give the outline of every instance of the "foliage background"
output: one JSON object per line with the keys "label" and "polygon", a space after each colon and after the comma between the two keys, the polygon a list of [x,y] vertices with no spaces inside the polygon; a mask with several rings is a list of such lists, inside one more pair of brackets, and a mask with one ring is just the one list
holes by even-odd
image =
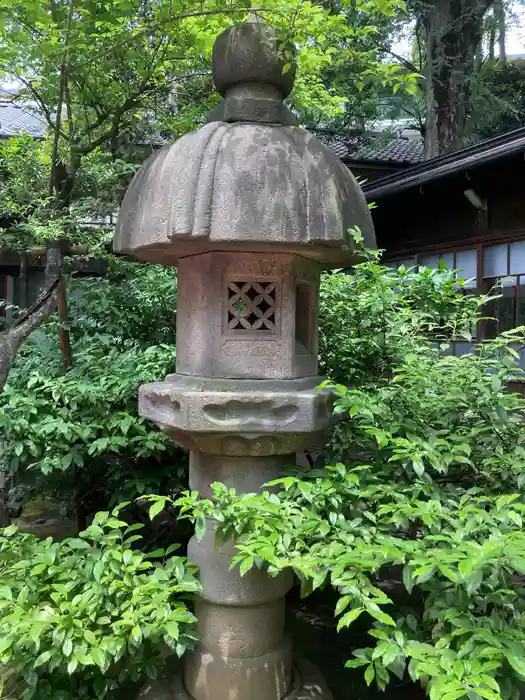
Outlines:
{"label": "foliage background", "polygon": [[0,425],[3,432],[3,462],[36,492],[52,494],[64,500],[70,510],[81,508],[86,514],[123,500],[131,500],[143,493],[153,490],[169,491],[185,481],[187,455],[137,414],[137,390],[141,383],[161,378],[174,368],[176,273],[169,269],[124,262],[110,256],[107,261],[109,270],[105,278],[72,279],[69,328],[74,352],[72,369],[64,369],[58,345],[58,321],[53,318],[31,337],[15,363],[5,390],[0,396]]}

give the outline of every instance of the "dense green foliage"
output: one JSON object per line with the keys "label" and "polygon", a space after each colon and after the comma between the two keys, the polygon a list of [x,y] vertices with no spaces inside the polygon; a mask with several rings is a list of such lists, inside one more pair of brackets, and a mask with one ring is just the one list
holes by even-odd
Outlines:
{"label": "dense green foliage", "polygon": [[472,319],[483,302],[482,298],[472,296],[462,297],[457,294],[457,283],[462,284],[445,268],[434,270],[426,269],[416,274],[414,269],[389,270],[380,264],[380,254],[373,253],[369,263],[358,270],[357,275],[327,274],[322,277],[320,294],[319,343],[320,371],[336,382],[362,385],[389,378],[393,367],[402,362],[407,353],[420,347],[422,337],[434,337],[441,340],[452,337],[470,339],[472,334]]}
{"label": "dense green foliage", "polygon": [[64,209],[49,192],[52,144],[50,139],[38,141],[27,134],[6,139],[0,146],[0,175],[2,183],[0,190],[0,248],[23,252],[34,246],[42,246],[48,240],[67,240],[74,244],[88,245],[93,253],[100,247],[108,233],[108,229],[87,227],[82,223],[87,219],[101,219],[114,213],[118,207],[120,195],[136,169],[135,165],[97,149],[86,156],[83,161],[83,166],[76,175],[69,206]]}
{"label": "dense green foliage", "polygon": [[[54,195],[66,202],[84,157],[100,146],[117,153],[131,141],[152,141],[168,128],[173,133],[184,133],[194,126],[218,97],[210,95],[210,56],[215,37],[232,23],[246,20],[249,12],[256,12],[278,28],[284,39],[292,39],[297,51],[298,73],[293,99],[294,107],[320,118],[343,113],[346,96],[321,80],[323,72],[330,65],[334,70],[349,63],[361,83],[361,92],[367,80],[392,87],[405,82],[406,72],[381,62],[379,50],[370,39],[388,19],[403,9],[402,0],[344,0],[335,6],[302,0],[270,0],[261,8],[245,2],[163,2],[159,0],[119,0],[106,4],[85,0],[51,4],[45,0],[1,0],[0,11],[4,20],[0,27],[0,38],[3,48],[0,66],[2,73],[23,82],[23,98],[36,102],[58,141],[59,155],[53,181]],[[56,123],[57,104],[64,108],[60,110],[61,123]],[[367,47],[366,57],[362,55],[363,41]]]}
{"label": "dense green foliage", "polygon": [[140,525],[129,526],[119,518],[119,509],[98,513],[92,525],[76,539],[53,542],[50,538],[42,542],[33,536],[21,534],[12,526],[0,532],[0,695],[7,700],[93,700],[106,698],[111,690],[122,685],[127,679],[155,678],[165,648],[179,655],[195,643],[194,618],[183,600],[200,589],[194,569],[179,557],[169,556],[175,547],[145,555],[136,546]]}
{"label": "dense green foliage", "polygon": [[183,452],[139,416],[137,410],[137,393],[139,384],[161,378],[174,368],[176,277],[172,270],[119,262],[109,257],[110,272],[106,278],[73,279],[70,297],[70,332],[73,349],[73,366],[68,371],[63,367],[58,346],[58,322],[53,320],[32,336],[14,366],[7,385],[0,397],[0,427],[3,437],[3,461],[22,478],[29,476],[37,490],[52,493],[89,512],[124,499],[128,500],[152,489],[168,492],[178,484],[184,484],[186,458]]}
{"label": "dense green foliage", "polygon": [[[158,430],[141,419],[137,412],[137,392],[139,384],[161,378],[174,368],[176,277],[172,270],[123,262],[108,256],[109,274],[104,278],[71,279],[69,330],[73,349],[73,366],[66,371],[60,358],[57,320],[51,320],[44,328],[33,335],[13,367],[8,384],[0,398],[0,426],[3,432],[3,459],[10,471],[37,488],[65,500],[71,510],[81,507],[86,513],[147,492],[168,493],[186,482],[186,455]],[[321,290],[321,324],[320,345],[321,367],[336,382],[353,384],[375,383],[390,376],[392,367],[403,358],[409,348],[416,349],[420,334],[434,331],[436,327],[453,334],[470,331],[471,315],[480,301],[473,297],[458,299],[448,270],[427,270],[418,274],[385,270],[378,262],[371,262],[355,275],[324,275]],[[445,329],[443,317],[456,327]]]}
{"label": "dense green foliage", "polygon": [[[506,390],[506,382],[522,376],[516,365],[517,349],[525,340],[523,328],[480,346],[474,354],[454,358],[427,341],[429,329],[435,337],[465,335],[473,322],[479,301],[454,292],[453,277],[447,270],[413,272],[388,270],[373,260],[358,267],[352,280],[335,276],[324,280],[324,300],[332,310],[340,289],[359,288],[360,294],[342,294],[329,320],[335,330],[337,313],[344,327],[334,343],[334,358],[325,365],[336,368],[336,356],[342,356],[346,371],[355,368],[349,382],[334,385],[337,411],[346,416],[332,435],[330,452],[314,471],[294,473],[279,480],[280,492],[240,495],[222,485],[214,484],[214,500],[199,500],[196,493],[188,493],[177,501],[184,514],[196,521],[200,533],[208,516],[217,517],[223,538],[236,537],[239,551],[234,561],[244,573],[254,566],[267,567],[271,576],[291,567],[301,580],[304,594],[328,584],[340,594],[335,612],[343,629],[359,618],[367,620],[372,644],[354,651],[349,667],[364,666],[366,681],[384,688],[392,677],[408,675],[423,684],[432,700],[516,699],[525,675],[523,656],[525,600],[525,538],[523,534],[525,466],[524,399]],[[166,500],[153,497],[155,514]]]}
{"label": "dense green foliage", "polygon": [[469,129],[474,139],[482,139],[522,126],[525,120],[525,61],[521,59],[503,65],[489,61],[483,65],[477,76],[477,80],[473,81],[473,103]]}
{"label": "dense green foliage", "polygon": [[[171,271],[109,260],[110,273],[106,279],[74,280],[70,299],[74,365],[66,372],[59,361],[54,319],[27,345],[14,366],[0,409],[6,457],[23,472],[46,472],[47,487],[77,495],[104,482],[104,502],[154,489],[152,515],[159,513],[167,501],[175,500],[201,533],[210,514],[220,520],[222,537],[236,536],[239,550],[234,563],[244,572],[253,566],[266,566],[271,576],[290,566],[300,578],[304,595],[321,586],[331,585],[339,595],[336,611],[341,629],[359,618],[370,626],[371,646],[354,651],[348,666],[364,666],[366,682],[385,687],[391,677],[408,675],[422,683],[432,699],[514,700],[523,679],[525,542],[523,535],[525,464],[524,399],[506,390],[506,382],[522,376],[516,365],[517,349],[525,340],[521,329],[479,346],[475,354],[456,357],[446,353],[446,343],[468,337],[485,300],[460,293],[462,283],[449,270],[393,270],[382,266],[376,254],[349,275],[325,274],[321,291],[321,361],[336,394],[336,411],[347,417],[334,430],[328,450],[313,470],[284,476],[277,493],[239,496],[222,485],[214,485],[215,500],[199,500],[196,493],[175,497],[174,460],[183,471],[184,458],[156,429],[146,425],[136,414],[137,384],[166,375],[173,363],[176,278]],[[1,554],[20,549],[20,578],[4,571],[2,586],[15,587],[17,599],[28,595],[27,616],[38,607],[34,597],[21,591],[29,570],[36,579],[54,564],[34,540],[4,533]],[[71,661],[68,646],[43,660],[41,673],[60,693]],[[2,659],[19,670],[35,662],[35,654],[10,646]],[[88,569],[66,563],[62,569],[64,578],[87,586]],[[5,638],[12,639],[28,621],[23,615],[6,618]],[[91,551],[67,543],[54,546],[68,562]],[[79,683],[90,683],[95,667],[78,662]],[[160,636],[152,638],[147,657],[158,654]],[[121,682],[103,666],[106,680]],[[144,661],[140,674],[153,669]],[[7,592],[1,604],[11,604]]]}

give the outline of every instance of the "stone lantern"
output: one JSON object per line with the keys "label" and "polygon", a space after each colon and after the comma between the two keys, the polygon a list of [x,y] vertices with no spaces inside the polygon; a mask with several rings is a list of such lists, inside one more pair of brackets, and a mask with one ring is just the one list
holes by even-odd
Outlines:
{"label": "stone lantern", "polygon": [[[317,324],[319,278],[322,268],[347,266],[357,259],[348,229],[359,225],[367,247],[375,247],[374,233],[367,205],[356,181],[339,159],[310,133],[298,127],[296,119],[283,102],[293,88],[295,68],[283,73],[282,49],[273,28],[258,22],[235,25],[218,36],[213,53],[213,78],[224,101],[211,113],[207,125],[155,153],[137,174],[125,196],[115,233],[115,249],[147,261],[178,267],[176,373],[140,388],[139,412],[190,451],[190,487],[209,497],[211,482],[220,481],[240,492],[255,492],[295,460],[295,455],[326,436],[332,417],[330,392],[317,390]],[[193,700],[271,700],[331,697],[312,666],[293,658],[291,644],[285,633],[285,595],[293,583],[289,573],[271,579],[258,569],[242,576],[230,567],[235,544],[214,545],[214,523],[210,523],[203,540],[191,540],[187,555],[199,566],[203,592],[196,608],[200,640],[196,650],[186,655],[183,677],[151,685],[146,695],[154,700],[172,698]]]}

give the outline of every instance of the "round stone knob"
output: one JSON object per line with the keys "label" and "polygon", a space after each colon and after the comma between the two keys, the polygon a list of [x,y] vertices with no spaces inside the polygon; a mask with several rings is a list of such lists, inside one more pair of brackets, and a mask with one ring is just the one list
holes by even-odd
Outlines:
{"label": "round stone knob", "polygon": [[287,62],[284,55],[284,51],[293,53],[293,47],[284,47],[277,37],[275,28],[260,22],[248,22],[230,27],[217,37],[212,53],[212,72],[217,91],[224,96],[229,88],[239,84],[265,84],[277,88],[284,98],[289,95],[293,87],[296,69],[293,59],[291,68],[285,72],[282,72]]}

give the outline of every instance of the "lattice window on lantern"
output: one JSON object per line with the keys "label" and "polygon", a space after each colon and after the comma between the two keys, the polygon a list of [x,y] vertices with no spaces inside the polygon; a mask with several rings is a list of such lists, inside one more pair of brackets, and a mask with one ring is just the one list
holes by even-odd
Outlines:
{"label": "lattice window on lantern", "polygon": [[227,329],[238,331],[267,331],[276,332],[276,282],[268,281],[228,281],[227,286]]}

